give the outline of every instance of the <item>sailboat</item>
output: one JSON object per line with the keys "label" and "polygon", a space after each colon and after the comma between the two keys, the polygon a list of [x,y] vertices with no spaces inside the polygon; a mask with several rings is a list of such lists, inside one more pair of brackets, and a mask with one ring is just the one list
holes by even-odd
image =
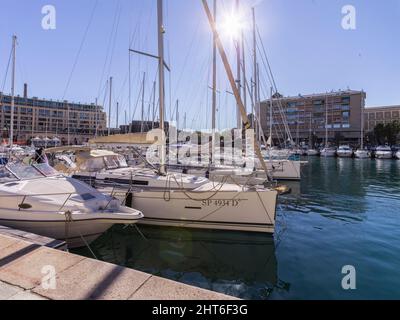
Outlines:
{"label": "sailboat", "polygon": [[323,149],[322,149],[320,153],[321,157],[335,157],[337,153],[335,152],[337,152],[336,148],[332,147],[328,147],[329,142],[328,133],[328,96],[326,96],[325,103],[326,110],[325,111],[326,120],[325,121],[325,145]]}
{"label": "sailboat", "polygon": [[[81,156],[77,155],[76,168],[73,173],[73,177],[89,182],[101,191],[110,193],[115,197],[124,201],[126,205],[142,211],[145,217],[139,223],[155,225],[224,230],[233,230],[268,233],[274,232],[278,192],[274,189],[253,187],[246,187],[239,184],[231,184],[225,180],[221,182],[213,182],[206,178],[179,173],[167,172],[165,147],[165,140],[161,138],[158,150],[160,156],[159,167],[155,168],[129,167],[121,156],[109,155],[94,155],[90,149]],[[158,30],[159,92],[159,107],[160,131],[164,132],[164,38],[163,15],[163,0],[157,0]],[[230,69],[222,44],[218,43],[219,50],[230,80],[235,96],[239,97],[237,88]],[[95,143],[102,139],[120,145],[131,141],[129,134],[94,139],[91,143]],[[214,34],[218,38],[213,19],[206,3],[205,6]],[[240,98],[236,100],[240,106],[244,124],[249,123]],[[256,150],[257,155],[262,159],[261,152]]]}
{"label": "sailboat", "polygon": [[371,158],[371,153],[367,150],[364,147],[364,124],[365,120],[364,116],[365,104],[365,95],[363,95],[363,101],[361,109],[361,137],[360,135],[361,141],[361,145],[360,147],[354,154],[356,158],[363,159]]}

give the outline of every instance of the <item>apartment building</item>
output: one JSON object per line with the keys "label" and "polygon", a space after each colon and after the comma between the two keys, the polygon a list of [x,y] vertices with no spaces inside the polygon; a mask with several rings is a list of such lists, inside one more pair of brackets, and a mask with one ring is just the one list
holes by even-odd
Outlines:
{"label": "apartment building", "polygon": [[[343,142],[356,143],[360,140],[362,109],[367,95],[362,91],[347,90],[342,91],[285,97],[275,93],[272,100],[261,102],[260,120],[265,136],[269,137],[270,127],[272,127],[272,136],[275,144],[279,144],[288,139],[285,127],[286,123],[294,141],[298,143],[308,143],[311,138],[316,142],[322,143],[325,140],[326,132],[330,141],[339,140]],[[272,123],[270,120],[271,109],[272,111]]]}
{"label": "apartment building", "polygon": [[393,106],[371,107],[367,107],[364,112],[365,116],[365,128],[366,132],[373,131],[376,125],[381,123],[385,124],[389,123],[393,121],[400,121],[400,105],[398,106]]}
{"label": "apartment building", "polygon": [[[97,133],[106,131],[107,125],[106,114],[101,106],[93,104],[84,104],[65,101],[56,101],[44,99],[40,99],[36,97],[28,97],[27,92],[27,87],[25,84],[24,91],[24,96],[15,96],[14,123],[14,143],[23,144],[29,143],[30,139],[37,138],[60,139],[63,144],[80,144],[85,142]],[[0,93],[0,127],[2,140],[8,140],[11,123],[11,96]]]}

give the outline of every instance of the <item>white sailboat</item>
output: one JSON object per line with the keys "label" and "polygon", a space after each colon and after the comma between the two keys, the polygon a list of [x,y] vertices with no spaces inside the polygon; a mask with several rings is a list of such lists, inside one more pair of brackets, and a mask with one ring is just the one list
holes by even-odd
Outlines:
{"label": "white sailboat", "polygon": [[[159,169],[133,168],[128,167],[123,156],[93,156],[89,150],[86,155],[87,161],[83,161],[84,157],[76,161],[77,167],[73,176],[93,184],[100,190],[110,192],[116,197],[124,199],[127,205],[142,211],[145,216],[140,222],[146,224],[227,230],[234,230],[269,233],[274,233],[276,208],[278,192],[269,188],[246,187],[236,184],[230,184],[225,181],[219,183],[211,181],[205,178],[175,173],[167,173],[165,153],[165,141],[162,141],[159,149],[160,161]],[[164,35],[163,18],[163,0],[158,0],[158,25],[159,95],[159,105],[160,129],[164,131],[164,64],[163,39]],[[240,108],[244,122],[247,126],[249,122],[240,97],[222,45],[219,40],[213,19],[207,4],[203,1],[212,28],[234,93]],[[129,135],[122,135],[106,138],[111,139],[129,139]],[[89,166],[92,158],[95,170]],[[256,149],[257,154],[262,161],[261,153]],[[104,168],[97,168],[99,164],[103,164]],[[85,170],[79,170],[84,165]]]}
{"label": "white sailboat", "polygon": [[0,224],[9,227],[26,231],[56,239],[66,240],[69,248],[80,247],[90,243],[115,224],[133,224],[143,217],[140,211],[121,206],[119,201],[103,194],[78,180],[63,176],[45,163],[31,166],[16,164],[10,164],[0,168]]}
{"label": "white sailboat", "polygon": [[360,147],[354,154],[356,158],[363,159],[371,158],[371,153],[367,150],[364,147],[364,126],[365,120],[364,116],[365,104],[365,97],[363,94],[363,101],[361,111],[361,145]]}
{"label": "white sailboat", "polygon": [[[75,153],[75,166],[71,166],[69,162],[60,157],[51,157],[59,160],[53,165],[58,169],[63,169],[73,177],[96,187],[99,191],[110,194],[119,199],[124,200],[127,206],[138,209],[144,213],[145,217],[138,222],[146,224],[227,230],[234,230],[273,233],[274,229],[276,204],[278,192],[271,189],[242,186],[238,184],[229,183],[227,178],[221,182],[211,182],[209,179],[186,174],[170,173],[159,175],[157,170],[137,167],[133,168],[128,166],[123,156],[108,151],[83,149]],[[62,152],[61,148],[57,148],[57,152]]]}

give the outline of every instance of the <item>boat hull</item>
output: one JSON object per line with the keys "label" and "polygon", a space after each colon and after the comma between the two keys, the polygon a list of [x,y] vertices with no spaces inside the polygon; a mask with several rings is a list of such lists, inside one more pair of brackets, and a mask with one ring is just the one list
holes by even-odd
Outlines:
{"label": "boat hull", "polygon": [[350,158],[354,155],[353,154],[352,152],[342,152],[338,151],[337,154],[338,157],[341,158]]}
{"label": "boat hull", "polygon": [[393,157],[392,153],[388,152],[376,152],[375,154],[375,158],[378,159],[392,159]]}
{"label": "boat hull", "polygon": [[[273,233],[275,224],[275,216],[278,192],[271,190],[266,190],[264,191],[249,191],[245,192],[227,191],[208,191],[204,192],[176,191],[152,191],[130,192],[126,198],[126,205],[143,212],[144,218],[137,223],[153,225],[208,229],[245,231],[252,232]],[[119,196],[125,197],[123,193]]]}
{"label": "boat hull", "polygon": [[361,150],[357,150],[359,151],[356,151],[354,155],[355,155],[355,158],[362,159],[367,159],[371,157],[371,154],[367,151]]}
{"label": "boat hull", "polygon": [[52,238],[52,239],[65,240],[69,248],[74,248],[83,247],[87,244],[90,244],[110,228],[114,224],[112,221],[100,220],[90,220],[68,223],[65,221],[38,221],[15,219],[5,219],[0,219],[0,224],[4,226]]}

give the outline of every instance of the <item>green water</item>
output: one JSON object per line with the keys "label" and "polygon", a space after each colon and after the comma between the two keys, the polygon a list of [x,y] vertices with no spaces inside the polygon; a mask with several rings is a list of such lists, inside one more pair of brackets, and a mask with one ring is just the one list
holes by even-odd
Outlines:
{"label": "green water", "polygon": [[[146,240],[132,227],[124,229],[120,227],[113,228],[91,246],[97,258],[182,282],[247,299],[400,299],[400,161],[380,160],[333,159],[310,158],[310,162],[304,169],[302,183],[290,183],[293,193],[280,199],[275,237],[254,234],[147,227],[139,226]],[[345,291],[341,285],[344,276],[341,272],[344,265],[353,265],[356,270],[356,290]],[[81,249],[76,253],[91,256],[87,249]]]}

